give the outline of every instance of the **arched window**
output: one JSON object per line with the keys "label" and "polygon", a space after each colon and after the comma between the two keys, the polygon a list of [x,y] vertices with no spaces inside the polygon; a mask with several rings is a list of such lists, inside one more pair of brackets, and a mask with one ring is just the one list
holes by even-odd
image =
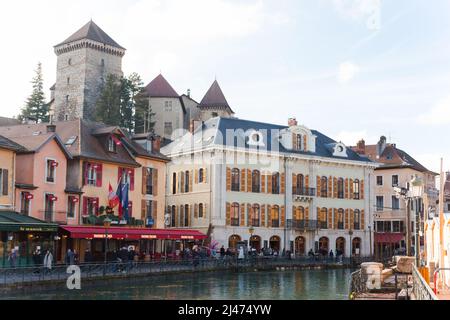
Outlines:
{"label": "arched window", "polygon": [[298,174],[297,177],[296,190],[296,194],[299,195],[305,195],[304,184],[304,176],[302,174]]}
{"label": "arched window", "polygon": [[257,193],[261,192],[260,191],[260,184],[261,186],[260,179],[260,171],[256,170],[255,169],[252,173],[252,192]]}
{"label": "arched window", "polygon": [[176,194],[177,192],[177,175],[174,171],[172,179],[172,194]]}
{"label": "arched window", "polygon": [[272,227],[277,228],[280,226],[280,207],[277,205],[276,205],[272,207],[271,211],[271,215]]}
{"label": "arched window", "polygon": [[198,183],[203,183],[204,181],[204,169],[202,168],[200,169],[199,170]]}
{"label": "arched window", "polygon": [[345,238],[341,237],[338,237],[336,241],[336,256],[338,257],[342,255],[345,255]]}
{"label": "arched window", "polygon": [[320,220],[319,218],[320,228],[323,229],[327,229],[328,227],[327,220],[328,222],[328,209],[326,208],[322,208],[320,212]]}
{"label": "arched window", "polygon": [[189,188],[190,184],[190,173],[191,172],[187,171],[185,173],[185,192],[190,192]]}
{"label": "arched window", "polygon": [[272,194],[279,194],[280,192],[280,174],[277,172],[272,174]]}
{"label": "arched window", "polygon": [[240,170],[236,168],[235,167],[232,171],[232,181],[231,190],[239,192],[240,190]]}
{"label": "arched window", "polygon": [[359,208],[358,210],[357,208],[354,212],[354,230],[359,230],[360,228],[360,219],[361,217]]}
{"label": "arched window", "polygon": [[176,227],[177,218],[176,215],[176,206],[172,206],[171,213],[171,225],[172,227]]}
{"label": "arched window", "polygon": [[339,209],[338,212],[338,218],[337,216],[338,222],[338,229],[343,230],[344,228],[344,209]]}
{"label": "arched window", "polygon": [[228,245],[230,249],[237,249],[237,243],[241,241],[241,237],[238,235],[233,235],[231,236],[230,236]]}
{"label": "arched window", "polygon": [[357,200],[361,199],[360,198],[360,181],[357,179],[356,179],[353,184],[354,199]]}
{"label": "arched window", "polygon": [[327,256],[329,251],[329,239],[327,237],[323,237],[319,239],[319,253],[324,256]]}
{"label": "arched window", "polygon": [[296,238],[295,243],[295,253],[296,255],[301,256],[305,255],[306,251],[305,244],[306,246],[306,241],[304,237],[300,236]]}
{"label": "arched window", "polygon": [[296,148],[299,152],[300,151],[302,150],[302,146],[303,136],[301,134],[297,134],[296,137]]}
{"label": "arched window", "polygon": [[251,212],[251,218],[250,216],[251,221],[251,225],[254,227],[259,227],[260,225],[260,207],[258,204],[254,204],[252,207]]}
{"label": "arched window", "polygon": [[338,191],[338,197],[339,199],[343,199],[344,197],[344,180],[343,178],[339,178],[338,181],[338,187],[337,185]]}
{"label": "arched window", "polygon": [[240,205],[237,203],[233,203],[231,207],[231,226],[239,226],[240,224],[239,222],[240,218]]}
{"label": "arched window", "polygon": [[359,238],[354,238],[352,241],[352,255],[354,255],[359,256],[361,253],[361,239]]}
{"label": "arched window", "polygon": [[324,176],[321,179],[321,197],[325,197],[324,198],[328,197],[328,178]]}
{"label": "arched window", "polygon": [[204,216],[204,206],[203,204],[199,204],[198,209],[198,216],[199,218],[203,218]]}

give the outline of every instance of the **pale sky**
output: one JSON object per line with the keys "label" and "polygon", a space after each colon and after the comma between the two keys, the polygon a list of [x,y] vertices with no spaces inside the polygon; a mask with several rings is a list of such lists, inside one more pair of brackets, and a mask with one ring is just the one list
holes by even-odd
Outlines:
{"label": "pale sky", "polygon": [[92,18],[102,29],[127,50],[123,63],[124,73],[138,72],[147,84],[161,71],[180,95],[191,89],[193,98],[200,101],[216,76],[238,118],[282,124],[286,124],[289,117],[296,116],[300,123],[352,146],[361,138],[374,145],[382,134],[432,170],[439,171],[440,157],[445,157],[445,168],[450,169],[450,13],[450,0],[283,0],[271,1],[255,0],[239,1],[217,0],[80,0],[76,1],[56,0],[16,0],[0,2],[1,57],[0,61],[2,97],[0,116],[13,116],[18,114],[31,90],[30,82],[38,61],[42,62],[46,89],[54,83],[56,74],[56,58],[52,47],[67,38]]}

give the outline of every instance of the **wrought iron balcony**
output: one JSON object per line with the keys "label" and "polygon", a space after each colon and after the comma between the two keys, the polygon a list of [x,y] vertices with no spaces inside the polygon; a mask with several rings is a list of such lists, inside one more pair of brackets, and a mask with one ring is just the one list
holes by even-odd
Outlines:
{"label": "wrought iron balcony", "polygon": [[298,202],[311,201],[314,196],[315,198],[316,194],[316,189],[314,188],[294,188],[293,193],[293,200],[294,202]]}
{"label": "wrought iron balcony", "polygon": [[288,219],[287,221],[287,225],[288,229],[290,229],[298,231],[316,231],[318,228],[318,221],[316,220],[296,220]]}

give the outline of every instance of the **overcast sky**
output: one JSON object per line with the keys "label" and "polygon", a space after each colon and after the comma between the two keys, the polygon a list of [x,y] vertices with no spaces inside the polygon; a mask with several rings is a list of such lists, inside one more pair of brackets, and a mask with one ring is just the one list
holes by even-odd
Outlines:
{"label": "overcast sky", "polygon": [[18,114],[31,90],[30,81],[37,63],[42,61],[46,90],[54,83],[56,75],[56,58],[52,47],[67,38],[92,18],[102,29],[127,50],[123,63],[124,73],[138,72],[147,83],[162,72],[180,95],[190,89],[194,98],[200,101],[216,76],[236,116],[243,118],[286,125],[288,117],[296,116],[300,123],[352,146],[362,137],[372,145],[383,135],[416,158],[431,170],[439,170],[440,156],[446,157],[446,168],[450,168],[450,12],[450,1],[444,0],[291,0],[264,1],[192,0],[79,0],[75,1],[57,0],[15,0],[0,2],[1,57],[0,61],[2,100],[0,116],[13,116]]}

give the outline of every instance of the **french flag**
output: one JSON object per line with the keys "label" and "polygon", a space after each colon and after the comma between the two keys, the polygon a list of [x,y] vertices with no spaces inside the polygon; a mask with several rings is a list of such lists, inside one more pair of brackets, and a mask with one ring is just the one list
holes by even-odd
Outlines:
{"label": "french flag", "polygon": [[110,183],[109,185],[109,193],[108,197],[109,203],[109,207],[114,208],[118,205],[120,204],[120,199],[116,192],[115,193]]}

